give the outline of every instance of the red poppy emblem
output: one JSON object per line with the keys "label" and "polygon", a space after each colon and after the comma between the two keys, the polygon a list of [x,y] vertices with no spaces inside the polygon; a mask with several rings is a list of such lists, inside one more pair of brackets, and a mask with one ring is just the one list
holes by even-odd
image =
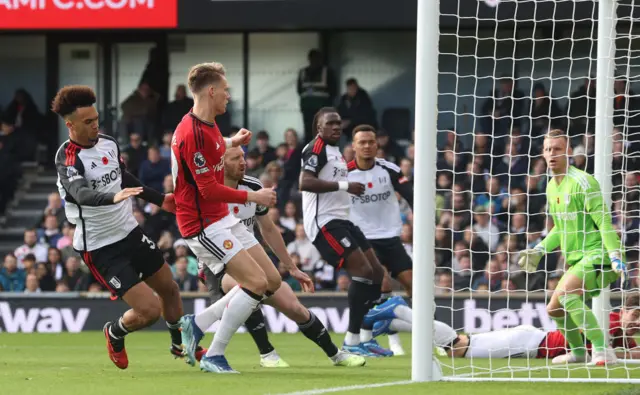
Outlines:
{"label": "red poppy emblem", "polygon": [[367,185],[368,188],[373,188],[373,183],[369,182]]}
{"label": "red poppy emblem", "polygon": [[239,212],[239,208],[238,206],[234,206],[233,212],[235,213],[233,214],[238,214]]}
{"label": "red poppy emblem", "polygon": [[105,165],[109,164],[107,163],[109,162],[107,157],[103,157],[102,159],[102,163]]}
{"label": "red poppy emblem", "polygon": [[560,199],[561,198],[557,197],[557,204],[560,204]]}

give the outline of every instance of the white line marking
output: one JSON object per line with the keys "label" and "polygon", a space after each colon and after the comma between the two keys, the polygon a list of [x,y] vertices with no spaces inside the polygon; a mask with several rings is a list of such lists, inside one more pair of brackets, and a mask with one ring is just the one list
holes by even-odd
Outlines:
{"label": "white line marking", "polygon": [[406,381],[389,382],[385,383],[369,384],[346,386],[329,388],[321,389],[315,389],[295,392],[285,393],[276,395],[317,395],[321,394],[354,390],[377,388],[391,386],[403,385],[416,383],[410,380],[404,380]]}

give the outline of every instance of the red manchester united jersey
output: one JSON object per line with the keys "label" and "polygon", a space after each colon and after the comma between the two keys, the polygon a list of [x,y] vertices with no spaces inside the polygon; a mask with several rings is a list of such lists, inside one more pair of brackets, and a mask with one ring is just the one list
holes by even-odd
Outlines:
{"label": "red manchester united jersey", "polygon": [[224,183],[224,156],[226,149],[226,143],[216,124],[209,123],[199,119],[190,111],[182,120],[177,127],[172,140],[171,153],[172,173],[176,206],[176,217],[180,232],[184,238],[194,237],[206,227],[229,215],[228,203],[245,203],[247,199],[247,191],[226,187]]}
{"label": "red manchester united jersey", "polygon": [[[543,358],[547,357],[552,358],[559,355],[565,354],[568,350],[569,346],[564,337],[560,331],[554,331],[548,333],[545,339],[539,349],[538,357]],[[611,312],[609,318],[609,329],[611,345],[614,348],[625,348],[629,349],[637,347],[635,340],[629,336],[625,336],[621,326],[621,314],[617,312]],[[591,344],[586,344],[589,349]]]}

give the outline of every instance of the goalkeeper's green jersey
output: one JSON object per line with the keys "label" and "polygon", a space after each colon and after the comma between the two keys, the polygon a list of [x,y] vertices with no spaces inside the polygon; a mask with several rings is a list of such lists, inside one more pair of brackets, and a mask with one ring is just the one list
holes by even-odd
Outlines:
{"label": "goalkeeper's green jersey", "polygon": [[[611,214],[604,201],[598,182],[593,176],[574,167],[570,166],[566,175],[559,184],[552,178],[548,183],[546,192],[549,212],[554,222],[554,227],[541,244],[547,251],[551,251],[559,246],[568,265],[573,265],[580,261],[587,254],[620,252],[620,240],[612,225]],[[607,259],[604,263],[608,263]]]}

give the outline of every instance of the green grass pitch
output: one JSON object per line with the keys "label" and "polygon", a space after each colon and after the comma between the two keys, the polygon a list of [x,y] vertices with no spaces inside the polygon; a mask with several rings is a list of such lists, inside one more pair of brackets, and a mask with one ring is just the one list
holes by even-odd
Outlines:
{"label": "green grass pitch", "polygon": [[[171,357],[168,352],[169,333],[143,331],[129,336],[127,342],[130,364],[127,370],[121,371],[112,364],[106,354],[104,338],[100,332],[86,332],[78,334],[0,334],[0,394],[13,395],[71,395],[78,394],[103,395],[123,394],[146,395],[240,394],[245,395],[282,394],[339,387],[410,380],[410,356],[368,360],[365,368],[334,368],[321,351],[300,334],[271,335],[272,342],[282,357],[293,366],[288,369],[260,369],[257,350],[248,334],[237,334],[229,345],[228,356],[231,366],[240,371],[241,375],[224,375],[206,374]],[[627,384],[576,383],[476,382],[437,382],[341,391],[332,393],[349,394],[372,394],[497,395],[516,395],[591,394],[623,395],[640,394],[640,388]],[[545,361],[511,360],[511,366],[522,367],[517,377],[567,377],[567,371],[545,369]],[[577,368],[570,372],[571,377],[622,377],[640,378],[640,365],[630,365],[631,371],[620,368],[608,372],[602,368],[587,369]],[[473,373],[483,375],[490,367],[495,370],[507,366],[508,360],[473,360]],[[456,360],[456,371],[459,375],[472,373],[469,360]],[[410,335],[403,337],[405,350],[410,350]],[[342,335],[333,335],[337,344],[341,344]],[[202,343],[207,345],[212,337],[209,333]],[[451,360],[443,359],[443,363],[450,365]],[[445,374],[452,372],[449,368],[444,367]]]}

